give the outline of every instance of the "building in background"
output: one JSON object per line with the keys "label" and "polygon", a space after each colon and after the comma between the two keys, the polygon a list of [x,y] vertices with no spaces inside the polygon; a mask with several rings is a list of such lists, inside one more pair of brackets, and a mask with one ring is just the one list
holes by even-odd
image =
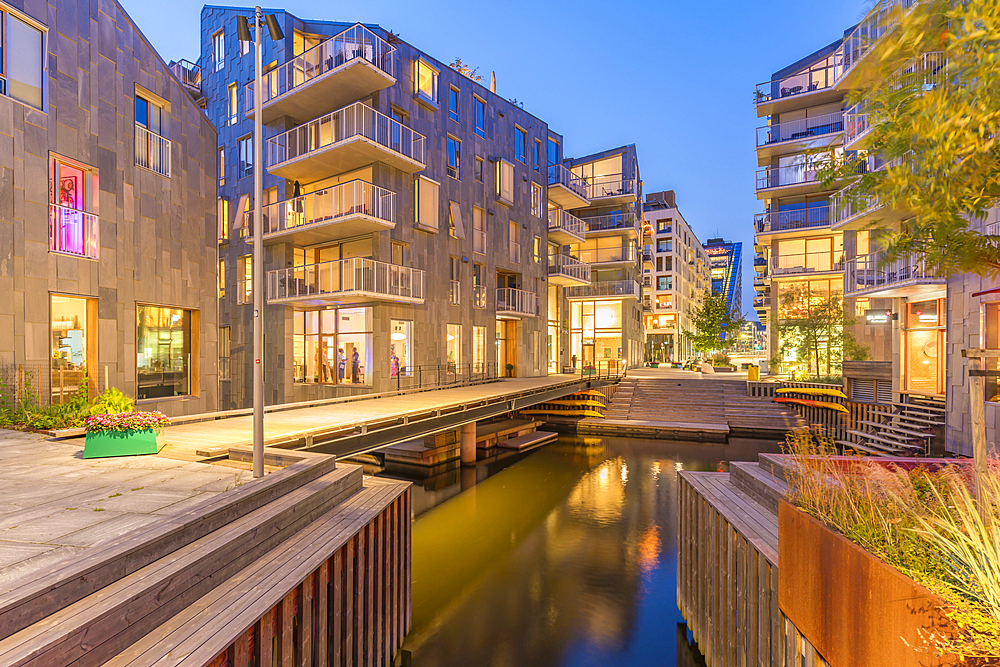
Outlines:
{"label": "building in background", "polygon": [[704,246],[710,267],[712,293],[724,296],[730,311],[738,315],[742,315],[742,242],[728,242],[721,238],[708,239]]}
{"label": "building in background", "polygon": [[118,387],[144,410],[160,410],[171,416],[209,411],[217,408],[216,240],[205,234],[215,224],[216,129],[118,3],[104,2],[98,12],[90,2],[59,3],[58,34],[55,7],[31,2],[24,11],[0,4],[0,142],[6,146],[0,157],[0,378],[34,388],[34,399],[43,404],[67,400],[86,380],[91,397],[106,386]]}
{"label": "building in background", "polygon": [[677,207],[674,191],[647,193],[643,207],[643,242],[642,249],[643,271],[643,303],[646,362],[682,362],[696,355],[691,342],[684,332],[694,332],[693,318],[696,310],[703,305],[706,291],[710,288],[711,276],[704,247]]}
{"label": "building in background", "polygon": [[[436,377],[463,377],[497,368],[501,374],[527,376],[547,373],[547,244],[548,126],[518,106],[378,26],[301,19],[281,10],[276,15],[285,35],[278,43],[265,38],[263,105],[265,175],[263,201],[253,202],[252,48],[237,40],[236,17],[253,13],[249,8],[206,6],[201,13],[201,84],[208,114],[219,127],[219,198],[220,332],[232,353],[231,372],[222,384],[225,407],[249,406],[252,378],[248,364],[252,350],[252,290],[265,289],[266,402],[275,403],[383,391]],[[265,285],[251,284],[251,223],[254,206],[263,206]]]}
{"label": "building in background", "polygon": [[736,355],[765,358],[767,352],[767,336],[766,327],[759,322],[753,321],[747,321],[741,328],[734,344],[730,351],[731,354]]}

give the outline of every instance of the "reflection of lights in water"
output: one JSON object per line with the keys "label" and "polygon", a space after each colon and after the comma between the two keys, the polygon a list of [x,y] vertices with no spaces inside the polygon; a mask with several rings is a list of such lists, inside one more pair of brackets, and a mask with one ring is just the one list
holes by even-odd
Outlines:
{"label": "reflection of lights in water", "polygon": [[621,472],[621,479],[623,484],[627,483],[628,477],[628,470],[627,465],[623,462]]}
{"label": "reflection of lights in water", "polygon": [[678,472],[683,470],[683,463],[679,461],[675,462],[674,466],[676,471],[678,471]]}
{"label": "reflection of lights in water", "polygon": [[638,544],[638,562],[643,574],[647,575],[653,571],[659,564],[659,557],[661,549],[661,541],[659,535],[659,528],[655,525],[651,525],[642,535]]}
{"label": "reflection of lights in water", "polygon": [[603,465],[600,470],[598,474],[601,486],[606,486],[608,481],[609,474],[608,465]]}
{"label": "reflection of lights in water", "polygon": [[620,458],[607,461],[596,470],[584,475],[570,493],[566,503],[575,517],[601,525],[608,525],[620,521],[625,495],[624,481],[628,473],[624,469],[624,461]]}

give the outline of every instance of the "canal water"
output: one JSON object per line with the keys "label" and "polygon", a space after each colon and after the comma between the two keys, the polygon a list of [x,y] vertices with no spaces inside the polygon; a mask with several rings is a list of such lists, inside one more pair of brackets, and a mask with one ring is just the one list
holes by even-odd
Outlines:
{"label": "canal water", "polygon": [[526,454],[506,454],[471,469],[456,469],[413,483],[412,627],[398,662],[418,667],[466,665],[504,667],[571,665],[703,665],[700,655],[689,639],[676,603],[676,482],[680,470],[727,470],[729,460],[755,460],[758,452],[780,450],[774,441],[735,440],[725,445],[613,438],[561,437],[557,442]]}

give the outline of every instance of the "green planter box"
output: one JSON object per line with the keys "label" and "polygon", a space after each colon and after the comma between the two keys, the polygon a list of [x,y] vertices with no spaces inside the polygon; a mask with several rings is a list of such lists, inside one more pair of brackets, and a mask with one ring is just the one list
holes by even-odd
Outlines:
{"label": "green planter box", "polygon": [[83,457],[84,459],[94,458],[156,454],[164,445],[162,429],[144,429],[140,430],[87,432]]}

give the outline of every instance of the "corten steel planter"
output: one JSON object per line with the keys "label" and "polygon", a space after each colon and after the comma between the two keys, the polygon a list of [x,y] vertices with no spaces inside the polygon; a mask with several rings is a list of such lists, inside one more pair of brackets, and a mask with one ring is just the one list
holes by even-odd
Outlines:
{"label": "corten steel planter", "polygon": [[779,527],[779,607],[802,634],[833,667],[924,667],[967,664],[954,657],[938,657],[929,649],[917,650],[926,644],[918,632],[948,633],[952,626],[939,610],[944,603],[941,598],[782,498],[779,505],[778,521]]}
{"label": "corten steel planter", "polygon": [[141,429],[122,431],[87,431],[83,459],[95,458],[157,454],[164,444],[162,428],[155,429]]}

